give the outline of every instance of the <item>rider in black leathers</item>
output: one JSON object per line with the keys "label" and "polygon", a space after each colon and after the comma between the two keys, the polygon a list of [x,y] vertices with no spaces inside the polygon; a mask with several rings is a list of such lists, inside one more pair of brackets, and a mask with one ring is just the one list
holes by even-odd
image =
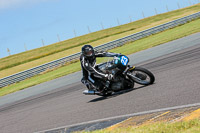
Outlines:
{"label": "rider in black leathers", "polygon": [[94,89],[94,88],[100,91],[101,91],[100,88],[102,88],[102,84],[101,80],[107,80],[107,87],[109,87],[109,80],[112,80],[114,76],[113,74],[105,74],[101,72],[97,71],[99,70],[95,68],[99,67],[96,64],[96,57],[112,57],[120,55],[118,54],[106,52],[100,52],[94,51],[93,47],[90,45],[84,45],[82,48],[82,53],[80,57],[80,59],[83,75],[81,82],[85,85],[86,85],[89,90]]}

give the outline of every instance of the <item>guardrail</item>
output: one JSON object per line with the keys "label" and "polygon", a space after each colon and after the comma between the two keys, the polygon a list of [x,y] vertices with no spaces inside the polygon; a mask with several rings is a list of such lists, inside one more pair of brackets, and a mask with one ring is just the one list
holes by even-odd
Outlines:
{"label": "guardrail", "polygon": [[[99,46],[95,47],[95,50],[102,50],[106,51],[113,48],[124,45],[125,43],[134,41],[151,35],[160,32],[164,31],[164,30],[172,28],[186,23],[193,20],[200,18],[200,12],[187,16],[164,24],[162,24],[157,26],[128,36],[103,44]],[[0,88],[4,87],[11,84],[19,82],[26,79],[42,73],[46,71],[63,65],[74,60],[75,60],[79,59],[81,52],[74,54],[57,60],[41,65],[24,71],[8,76],[4,78],[0,79]]]}

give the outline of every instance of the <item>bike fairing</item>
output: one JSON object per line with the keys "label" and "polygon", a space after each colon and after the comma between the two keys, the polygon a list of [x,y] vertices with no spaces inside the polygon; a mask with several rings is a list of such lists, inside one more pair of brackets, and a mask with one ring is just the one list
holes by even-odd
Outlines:
{"label": "bike fairing", "polygon": [[121,61],[122,65],[125,66],[128,64],[129,60],[127,56],[124,55],[120,57],[121,58],[116,57],[115,62],[115,64],[118,64],[118,61]]}

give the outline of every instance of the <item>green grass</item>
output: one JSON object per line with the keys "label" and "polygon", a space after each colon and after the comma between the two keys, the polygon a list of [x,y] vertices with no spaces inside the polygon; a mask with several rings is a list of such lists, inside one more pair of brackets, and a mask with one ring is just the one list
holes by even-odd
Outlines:
{"label": "green grass", "polygon": [[67,40],[57,43],[43,47],[32,50],[25,52],[13,55],[0,59],[0,78],[28,69],[32,67],[37,66],[50,61],[69,55],[75,53],[80,52],[80,47],[85,44],[88,43],[92,44],[94,46],[123,37],[123,36],[132,34],[139,31],[158,25],[178,18],[194,13],[200,11],[200,4],[198,4],[193,6],[177,10],[162,14],[150,17],[130,23],[111,28],[95,32],[85,35]]}
{"label": "green grass", "polygon": [[80,66],[80,62],[77,62],[73,63],[69,65],[64,66],[55,70],[49,70],[48,72],[42,73],[39,75],[33,77],[29,79],[27,79],[18,83],[16,83],[6,87],[0,89],[0,96],[3,96],[8,94],[11,93],[24,89],[28,87],[29,87],[45,82],[56,78],[61,77],[65,75],[67,75],[74,72],[81,70]]}
{"label": "green grass", "polygon": [[100,130],[89,132],[75,132],[78,133],[199,133],[200,131],[200,120],[198,119],[194,119],[196,120],[193,120],[185,122],[182,121],[173,123],[163,122],[154,123],[152,124],[139,126],[123,128],[117,128],[113,130],[110,131],[106,129]]}
{"label": "green grass", "polygon": [[[120,47],[110,50],[112,52],[117,53],[121,53],[126,55],[134,53],[138,51],[140,51],[166,42],[189,35],[193,33],[200,32],[200,19],[193,21],[184,25],[182,25],[173,29],[170,29],[166,31],[147,37],[131,43],[129,43]],[[45,82],[62,76],[81,70],[80,63],[79,61],[77,62],[66,65],[62,67],[49,72],[43,73],[42,74],[20,82],[0,89],[0,96],[2,96],[19,90]],[[98,62],[100,62],[104,60],[105,59],[102,58],[98,59]]]}
{"label": "green grass", "polygon": [[177,27],[173,29],[168,30],[161,33],[156,34],[143,39],[141,39],[137,41],[127,44],[121,47],[120,47],[110,50],[112,52],[127,54],[135,53],[136,52],[149,48],[174,40],[175,40],[182,37],[198,32],[200,32],[200,19],[193,21],[187,24]]}

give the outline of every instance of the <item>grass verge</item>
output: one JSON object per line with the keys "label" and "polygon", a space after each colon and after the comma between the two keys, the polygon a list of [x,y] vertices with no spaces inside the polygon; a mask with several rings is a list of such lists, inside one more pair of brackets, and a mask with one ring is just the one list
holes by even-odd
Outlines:
{"label": "grass verge", "polygon": [[[197,32],[200,32],[200,19],[199,19],[183,25],[182,25],[173,29],[170,29],[166,31],[147,37],[131,43],[129,43],[120,47],[110,50],[112,52],[125,54],[126,55],[134,53],[138,51],[139,51],[161,44],[180,38]],[[13,92],[42,83],[68,74],[81,70],[80,63],[81,62],[74,62],[76,63],[69,64],[60,68],[56,69],[56,70],[45,73],[42,73],[42,74],[20,82],[0,89],[0,96],[6,95]],[[97,62],[101,62],[103,60],[102,58]]]}
{"label": "grass verge", "polygon": [[110,131],[106,129],[100,130],[89,132],[75,132],[78,133],[199,133],[200,131],[200,120],[198,119],[194,119],[196,120],[186,121],[188,122],[183,121],[172,123],[164,122],[160,122],[147,125],[138,126],[125,128],[118,128],[111,131]]}
{"label": "grass verge", "polygon": [[60,42],[50,45],[36,49],[21,53],[4,58],[0,59],[0,65],[1,63],[0,70],[0,78],[31,68],[51,61],[54,60],[79,52],[82,45],[89,43],[94,46],[96,46],[107,42],[112,41],[131,34],[162,24],[173,20],[193,13],[200,11],[200,4],[198,4],[193,6],[165,13],[150,17],[130,23],[111,28],[95,32],[85,35],[71,39]]}

